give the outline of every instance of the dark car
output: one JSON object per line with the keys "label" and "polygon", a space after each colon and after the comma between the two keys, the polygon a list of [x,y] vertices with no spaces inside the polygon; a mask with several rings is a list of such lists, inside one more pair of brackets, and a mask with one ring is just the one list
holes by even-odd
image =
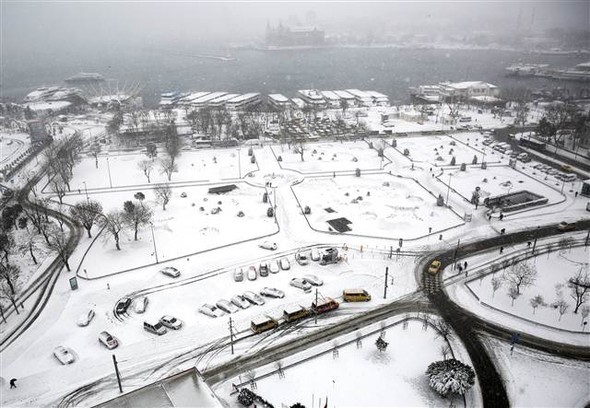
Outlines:
{"label": "dark car", "polygon": [[563,221],[557,225],[557,229],[564,232],[567,231],[571,231],[575,229],[576,227],[576,223],[570,223]]}
{"label": "dark car", "polygon": [[117,305],[116,308],[116,313],[119,314],[126,313],[128,309],[132,302],[131,298],[126,297],[122,299],[121,299]]}

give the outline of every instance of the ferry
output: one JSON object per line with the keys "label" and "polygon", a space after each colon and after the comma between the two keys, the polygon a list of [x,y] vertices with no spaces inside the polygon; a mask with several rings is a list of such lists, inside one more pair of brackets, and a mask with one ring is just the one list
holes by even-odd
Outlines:
{"label": "ferry", "polygon": [[95,73],[86,73],[82,72],[65,79],[64,78],[64,82],[69,83],[89,83],[102,82],[106,80],[101,74]]}
{"label": "ferry", "polygon": [[567,69],[545,70],[540,71],[534,75],[544,77],[556,79],[586,82],[590,82],[590,61],[583,63],[578,64],[573,68]]}
{"label": "ferry", "polygon": [[546,69],[548,66],[548,64],[528,64],[516,63],[518,64],[513,64],[505,68],[507,76],[519,76],[524,77],[533,76],[542,70]]}

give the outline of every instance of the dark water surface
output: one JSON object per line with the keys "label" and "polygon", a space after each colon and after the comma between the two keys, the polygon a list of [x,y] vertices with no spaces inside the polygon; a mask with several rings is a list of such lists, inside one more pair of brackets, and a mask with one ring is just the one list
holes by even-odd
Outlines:
{"label": "dark water surface", "polygon": [[127,88],[139,83],[146,105],[157,104],[161,92],[176,90],[278,93],[293,97],[298,89],[316,88],[324,90],[353,88],[377,90],[388,95],[392,101],[405,102],[409,100],[408,87],[448,80],[452,81],[483,80],[502,87],[525,86],[533,89],[563,86],[576,90],[585,85],[538,78],[519,79],[506,77],[504,67],[516,62],[546,63],[554,67],[571,67],[585,59],[574,55],[526,55],[519,52],[492,50],[456,50],[372,48],[340,48],[288,51],[263,51],[251,49],[232,50],[235,61],[223,61],[198,57],[199,53],[225,55],[226,51],[194,51],[179,53],[144,48],[125,52],[110,50],[95,53],[88,49],[83,54],[64,51],[59,56],[51,53],[32,55],[4,55],[3,68],[3,96],[20,100],[26,93],[39,86],[63,84],[63,79],[79,72],[98,72],[118,82],[110,82],[112,87]]}

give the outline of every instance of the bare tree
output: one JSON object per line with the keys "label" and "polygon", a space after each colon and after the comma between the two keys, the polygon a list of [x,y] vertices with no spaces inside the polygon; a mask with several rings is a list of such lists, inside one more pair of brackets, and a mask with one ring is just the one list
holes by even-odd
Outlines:
{"label": "bare tree", "polygon": [[59,229],[52,224],[47,230],[47,234],[50,248],[51,248],[57,252],[59,257],[64,264],[68,272],[72,271],[71,270],[69,264],[69,258],[74,249],[74,247],[67,234]]}
{"label": "bare tree", "polygon": [[152,160],[143,160],[138,163],[138,167],[143,173],[146,177],[149,184],[151,181],[150,177],[153,169],[154,165]]}
{"label": "bare tree", "polygon": [[16,301],[16,293],[14,292],[12,287],[8,285],[7,281],[1,281],[0,284],[0,297],[3,298],[8,299],[12,304],[18,316],[19,313],[20,315]]}
{"label": "bare tree", "polygon": [[514,285],[515,286],[510,286],[508,290],[508,295],[512,300],[511,306],[515,305],[514,304],[514,302],[520,295],[520,294],[516,286]]}
{"label": "bare tree", "polygon": [[501,277],[494,277],[491,279],[491,283],[493,292],[493,297],[495,296],[495,292],[501,287],[503,282]]}
{"label": "bare tree", "polygon": [[567,311],[569,308],[569,304],[563,299],[559,299],[551,305],[558,310],[560,316],[558,320],[560,321],[562,317]]}
{"label": "bare tree", "polygon": [[88,238],[92,238],[91,233],[91,229],[94,224],[102,215],[102,205],[97,201],[91,200],[86,201],[82,201],[77,203],[70,209],[70,213],[73,218],[78,222],[86,229],[88,234]]}
{"label": "bare tree", "polygon": [[105,228],[111,235],[115,241],[116,249],[120,251],[120,234],[123,228],[125,223],[125,219],[124,214],[120,211],[115,210],[108,213],[102,218],[99,221],[101,226]]}
{"label": "bare tree", "polygon": [[504,274],[504,279],[509,282],[513,285],[518,295],[520,295],[520,288],[529,286],[533,284],[536,279],[537,271],[534,266],[527,262],[523,261],[515,264],[510,267]]}
{"label": "bare tree", "polygon": [[171,181],[172,173],[177,171],[178,169],[176,164],[173,159],[169,158],[171,157],[167,157],[160,160],[161,172],[162,174],[166,174],[168,181]]}
{"label": "bare tree", "polygon": [[452,332],[450,325],[442,319],[438,319],[433,323],[436,333],[436,337],[440,337],[446,341],[447,341],[451,338]]}
{"label": "bare tree", "polygon": [[153,160],[157,155],[157,148],[155,144],[153,143],[148,143],[146,146],[146,154],[150,160]]}
{"label": "bare tree", "polygon": [[569,278],[567,285],[571,291],[570,296],[575,300],[575,306],[574,313],[577,314],[578,310],[581,305],[587,301],[590,294],[590,277],[587,264],[585,266],[580,268],[577,273],[573,276]]}
{"label": "bare tree", "polygon": [[32,231],[26,233],[21,237],[21,241],[19,247],[20,252],[24,255],[24,254],[28,253],[36,266],[38,263],[36,258],[34,252],[37,248],[39,244],[40,236]]}
{"label": "bare tree", "polygon": [[50,183],[50,187],[52,191],[56,194],[59,200],[60,204],[63,204],[62,198],[66,195],[67,191],[67,187],[66,185],[59,174],[53,177]]}
{"label": "bare tree", "polygon": [[18,280],[21,271],[17,266],[8,264],[4,264],[0,263],[0,277],[1,281],[6,283],[7,287],[9,288],[10,294],[15,295],[17,290]]}
{"label": "bare tree", "polygon": [[540,306],[545,306],[546,304],[542,296],[541,295],[537,295],[532,298],[531,298],[529,302],[533,309],[533,314],[537,313],[536,312],[536,309]]}
{"label": "bare tree", "polygon": [[151,221],[153,213],[150,208],[142,205],[137,205],[131,201],[125,201],[124,204],[123,218],[126,224],[130,226],[134,231],[134,240],[137,241],[138,237],[138,231],[140,227],[147,224]]}
{"label": "bare tree", "polygon": [[98,170],[99,165],[98,162],[98,155],[100,154],[101,150],[101,146],[97,138],[95,138],[90,146],[90,153],[95,159],[95,165]]}
{"label": "bare tree", "polygon": [[155,189],[154,192],[156,196],[157,201],[161,203],[164,211],[166,210],[166,206],[170,200],[170,199],[172,195],[172,190],[171,190],[169,185],[167,184],[158,184]]}

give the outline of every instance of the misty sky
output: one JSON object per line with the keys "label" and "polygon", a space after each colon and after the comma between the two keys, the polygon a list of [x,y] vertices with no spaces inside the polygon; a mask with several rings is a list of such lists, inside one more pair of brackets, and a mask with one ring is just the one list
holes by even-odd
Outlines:
{"label": "misty sky", "polygon": [[216,2],[212,3],[196,2],[97,2],[78,0],[57,2],[45,1],[26,2],[20,1],[2,2],[2,42],[6,50],[12,50],[16,47],[24,52],[39,50],[48,51],[88,45],[116,46],[164,44],[168,43],[187,44],[249,40],[262,36],[267,22],[288,24],[297,21],[304,25],[313,15],[317,24],[330,32],[403,31],[428,32],[435,29],[440,32],[500,30],[504,32],[515,28],[520,14],[523,24],[531,24],[534,15],[533,29],[540,31],[550,27],[589,28],[589,1],[567,2],[524,2],[446,1],[413,3],[405,2],[348,3],[334,2]]}

